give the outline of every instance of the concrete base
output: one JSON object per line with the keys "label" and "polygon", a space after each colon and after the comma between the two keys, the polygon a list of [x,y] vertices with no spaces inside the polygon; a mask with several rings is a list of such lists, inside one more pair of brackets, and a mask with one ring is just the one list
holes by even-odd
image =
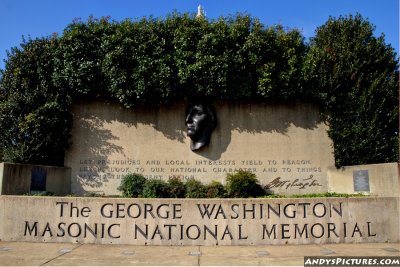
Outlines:
{"label": "concrete base", "polygon": [[36,197],[0,196],[0,240],[7,241],[55,242],[78,243],[152,245],[170,246],[177,245],[225,246],[303,244],[347,243],[400,242],[399,218],[399,198],[386,198],[372,197],[350,198],[272,199],[154,199],[100,198]]}

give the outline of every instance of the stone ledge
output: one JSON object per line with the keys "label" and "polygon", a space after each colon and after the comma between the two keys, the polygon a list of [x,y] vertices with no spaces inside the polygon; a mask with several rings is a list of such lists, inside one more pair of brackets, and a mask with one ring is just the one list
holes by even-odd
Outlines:
{"label": "stone ledge", "polygon": [[109,244],[158,245],[264,245],[297,244],[398,242],[399,242],[399,198],[389,197],[281,199],[145,199],[111,198],[45,197],[10,196],[0,196],[0,240],[7,241],[57,242]]}

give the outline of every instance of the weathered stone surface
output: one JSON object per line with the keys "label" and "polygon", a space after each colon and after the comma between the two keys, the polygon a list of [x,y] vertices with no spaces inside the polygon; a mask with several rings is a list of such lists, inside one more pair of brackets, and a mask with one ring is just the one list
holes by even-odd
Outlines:
{"label": "weathered stone surface", "polygon": [[0,239],[4,241],[63,242],[114,244],[156,245],[246,245],[336,243],[387,242],[399,242],[400,238],[399,227],[399,198],[378,198],[374,197],[358,198],[271,199],[131,199],[32,197],[0,196]]}
{"label": "weathered stone surface", "polygon": [[351,166],[347,166],[339,169],[333,167],[328,169],[327,175],[328,179],[328,187],[330,192],[334,192],[347,193],[351,194],[356,193],[354,185],[354,172],[360,171],[365,171],[368,173],[369,183],[369,191],[365,192],[373,195],[380,196],[396,197],[400,196],[400,186],[399,163],[386,163],[384,164],[375,164]]}
{"label": "weathered stone surface", "polygon": [[195,178],[205,182],[216,180],[224,183],[227,173],[232,173],[239,168],[254,172],[263,185],[269,184],[274,193],[291,194],[327,191],[327,169],[334,165],[331,141],[326,134],[327,126],[320,121],[318,108],[311,105],[298,103],[288,104],[256,104],[214,103],[219,123],[211,136],[210,145],[197,151],[190,150],[190,140],[185,131],[185,102],[153,108],[141,107],[129,110],[114,104],[93,102],[78,104],[73,107],[74,121],[72,132],[72,147],[66,152],[65,165],[72,168],[72,192],[78,194],[93,191],[109,195],[118,194],[117,188],[123,176],[130,172],[140,173],[149,178],[167,179],[175,175],[183,179]]}
{"label": "weathered stone surface", "polygon": [[35,169],[44,172],[46,177],[44,191],[50,192],[56,195],[66,195],[71,193],[71,172],[70,168],[61,167],[24,164],[8,163],[0,163],[0,195],[16,195],[29,194],[31,190],[31,186],[32,174]]}

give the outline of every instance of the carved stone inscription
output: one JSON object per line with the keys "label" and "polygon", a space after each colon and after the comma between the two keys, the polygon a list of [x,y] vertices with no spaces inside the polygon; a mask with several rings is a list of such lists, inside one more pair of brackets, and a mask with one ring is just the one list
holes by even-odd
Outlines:
{"label": "carved stone inscription", "polygon": [[138,173],[143,175],[149,179],[168,179],[173,177],[177,177],[183,180],[192,178],[202,180],[204,176],[213,177],[226,177],[226,174],[233,173],[238,170],[245,170],[254,173],[263,180],[264,184],[271,190],[285,191],[289,191],[294,188],[299,190],[303,190],[322,187],[321,181],[322,168],[308,159],[284,160],[215,160],[195,160],[173,159],[153,159],[149,160],[131,159],[112,160],[90,159],[80,159],[78,177],[83,180],[119,180],[129,173]]}
{"label": "carved stone inscription", "polygon": [[[126,218],[134,220],[151,220],[153,223],[142,223],[132,222],[129,233],[134,239],[149,240],[171,240],[175,237],[179,240],[206,240],[210,239],[215,241],[224,240],[245,240],[249,238],[249,233],[245,224],[239,224],[235,226],[211,224],[192,223],[188,225],[176,223],[168,223],[154,224],[154,221],[163,220],[179,220],[183,218],[182,203],[161,204],[143,203],[133,203],[129,204],[108,202],[101,205],[99,210],[93,210],[88,206],[78,206],[73,202],[62,201],[54,203],[61,222],[53,226],[48,222],[42,223],[25,221],[24,236],[58,237],[81,238],[87,237],[121,239],[121,220]],[[320,202],[311,204],[307,202],[301,203],[289,203],[284,205],[262,204],[242,204],[234,203],[230,205],[203,203],[195,205],[197,216],[206,221],[215,220],[240,220],[271,219],[271,217],[286,219],[307,219],[311,217],[315,219],[338,217],[343,217],[343,203],[339,201],[337,205]],[[332,222],[324,223],[303,224],[299,223],[278,223],[270,224],[264,223],[259,226],[259,236],[262,240],[269,239],[296,239],[353,237],[371,237],[376,235],[372,228],[372,222],[367,221],[362,223],[358,222],[351,223],[345,222],[338,224]],[[91,224],[77,222],[69,223],[63,222],[63,218],[89,218],[92,212],[100,214],[100,220],[114,219],[116,223],[95,223]]]}
{"label": "carved stone inscription", "polygon": [[[382,239],[387,240],[391,229],[396,222],[380,218],[362,210],[368,206],[368,200],[358,200],[353,203],[351,199],[299,199],[265,200],[242,200],[228,199],[223,201],[207,200],[189,200],[99,199],[49,198],[44,202],[38,200],[37,205],[43,205],[42,216],[16,214],[5,237],[12,234],[19,236],[16,240],[32,241],[98,243],[165,245],[235,245],[270,244],[294,244],[336,242],[375,242]],[[378,209],[385,204],[378,201],[373,206]],[[52,215],[44,217],[44,212]]]}

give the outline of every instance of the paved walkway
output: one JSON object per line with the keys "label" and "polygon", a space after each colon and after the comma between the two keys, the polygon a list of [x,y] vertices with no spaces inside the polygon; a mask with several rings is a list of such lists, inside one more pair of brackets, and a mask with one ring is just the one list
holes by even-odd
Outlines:
{"label": "paved walkway", "polygon": [[0,242],[0,266],[7,266],[104,266],[153,265],[160,266],[203,266],[218,265],[239,266],[303,266],[303,256],[400,256],[400,243],[374,243],[352,244],[288,245],[260,246],[235,246],[215,247],[193,246],[148,246],[114,245],[75,244],[65,243],[39,243],[17,242]]}

